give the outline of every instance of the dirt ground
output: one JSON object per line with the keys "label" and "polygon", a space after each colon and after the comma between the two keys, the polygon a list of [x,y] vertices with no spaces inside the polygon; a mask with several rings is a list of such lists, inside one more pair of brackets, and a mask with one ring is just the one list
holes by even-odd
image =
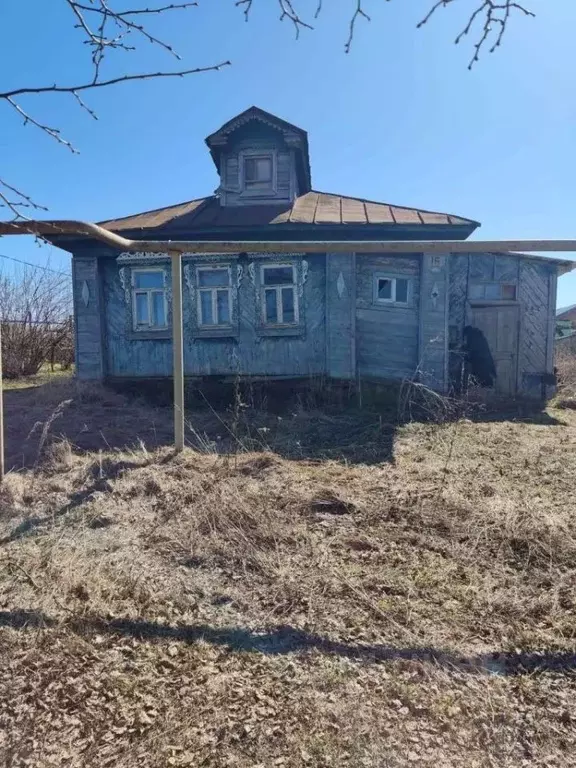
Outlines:
{"label": "dirt ground", "polygon": [[0,763],[9,766],[236,766],[240,768],[352,766],[576,766],[576,534],[574,484],[576,476],[576,411],[559,408],[507,418],[457,418],[440,424],[392,420],[378,412],[308,411],[299,405],[275,414],[203,409],[187,414],[190,448],[177,457],[170,451],[171,412],[108,391],[62,382],[49,387],[5,393],[11,471],[0,494]]}

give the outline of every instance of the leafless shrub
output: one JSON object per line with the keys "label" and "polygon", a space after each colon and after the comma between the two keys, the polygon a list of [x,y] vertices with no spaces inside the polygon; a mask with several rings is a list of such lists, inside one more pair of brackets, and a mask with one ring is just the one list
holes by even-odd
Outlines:
{"label": "leafless shrub", "polygon": [[71,280],[65,275],[42,269],[27,269],[14,275],[0,274],[0,317],[2,341],[2,357],[3,375],[7,378],[15,378],[37,374],[44,363],[49,362],[54,366],[57,361],[69,368],[73,359],[73,347],[71,313]]}
{"label": "leafless shrub", "polygon": [[556,355],[556,365],[558,385],[558,392],[554,403],[560,407],[576,409],[576,351],[568,346],[566,347],[558,347]]}

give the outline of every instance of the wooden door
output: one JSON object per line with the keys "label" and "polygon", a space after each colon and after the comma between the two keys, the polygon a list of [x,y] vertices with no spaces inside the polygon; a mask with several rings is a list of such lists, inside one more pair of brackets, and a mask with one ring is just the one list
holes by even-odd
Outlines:
{"label": "wooden door", "polygon": [[483,332],[487,341],[495,364],[496,372],[495,391],[503,395],[515,395],[517,387],[517,365],[519,326],[519,308],[515,306],[484,306],[470,308],[470,325],[479,329]]}

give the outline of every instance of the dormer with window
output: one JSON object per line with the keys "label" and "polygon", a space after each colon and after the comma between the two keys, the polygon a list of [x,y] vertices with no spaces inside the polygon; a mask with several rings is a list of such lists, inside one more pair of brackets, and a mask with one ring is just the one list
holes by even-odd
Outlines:
{"label": "dormer with window", "polygon": [[258,108],[252,107],[231,120],[206,139],[220,176],[218,195],[222,206],[237,206],[276,202],[289,202],[311,190],[307,135],[305,131]]}

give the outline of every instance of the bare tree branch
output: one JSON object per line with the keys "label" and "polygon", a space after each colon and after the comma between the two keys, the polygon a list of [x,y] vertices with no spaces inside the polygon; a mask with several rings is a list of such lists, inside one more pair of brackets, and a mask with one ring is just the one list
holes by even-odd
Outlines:
{"label": "bare tree branch", "polygon": [[[304,20],[296,10],[292,0],[276,0],[280,10],[280,21],[287,19],[294,25],[296,38],[298,38],[300,33],[301,28],[313,29],[312,25]],[[247,22],[253,6],[254,0],[235,0],[236,7],[243,7],[243,13]]]}
{"label": "bare tree branch", "polygon": [[59,129],[41,123],[34,118],[21,107],[9,96],[4,98],[23,118],[25,126],[29,123],[37,127],[59,143],[65,146],[76,155],[78,152],[70,142],[62,137]]}
{"label": "bare tree branch", "polygon": [[[359,17],[363,17],[367,21],[371,20],[367,13],[363,9],[362,0],[356,0],[356,8],[351,18],[349,26],[349,35],[345,45],[345,52],[349,54],[355,33],[355,26]],[[319,10],[321,10],[321,5],[319,5]]]}
{"label": "bare tree branch", "polygon": [[[181,78],[196,74],[219,70],[231,63],[226,61],[211,65],[170,71],[140,72],[102,77],[104,59],[108,63],[112,53],[118,51],[133,52],[139,49],[138,43],[147,42],[180,60],[180,57],[169,42],[156,35],[151,27],[152,19],[169,12],[187,11],[200,3],[194,0],[157,5],[147,5],[153,0],[121,0],[133,6],[118,8],[120,0],[60,0],[71,10],[71,24],[80,34],[90,51],[92,70],[86,79],[75,84],[30,85],[0,92],[0,100],[16,111],[26,124],[31,124],[73,152],[78,152],[69,140],[63,137],[59,128],[52,126],[33,116],[22,104],[21,97],[51,94],[65,94],[72,98],[92,119],[98,119],[96,113],[80,96],[83,92],[127,82],[165,78]],[[530,0],[468,0],[474,7],[465,25],[456,38],[457,43],[478,33],[469,67],[474,66],[485,47],[491,52],[500,46],[513,14],[530,17],[535,15],[524,3]],[[275,0],[280,13],[280,21],[288,20],[293,26],[297,38],[302,29],[313,29],[313,22],[321,16],[325,4],[323,0]],[[0,207],[5,207],[17,218],[25,218],[23,211],[27,209],[47,210],[24,193],[0,179]],[[353,44],[359,18],[369,22],[371,18],[367,10],[370,0],[345,0],[349,11],[347,36],[344,46],[345,53],[349,53]],[[439,10],[451,7],[460,0],[429,0],[432,6],[417,26],[422,28]],[[248,21],[256,0],[231,0]]]}
{"label": "bare tree branch", "polygon": [[[468,66],[470,70],[479,59],[482,50],[488,42],[491,36],[494,41],[489,50],[491,54],[501,45],[502,39],[508,27],[510,17],[513,11],[528,17],[535,17],[535,13],[522,4],[513,0],[478,0],[479,4],[471,14],[465,26],[455,39],[456,44],[460,43],[463,38],[469,35],[475,26],[476,21],[483,18],[483,22],[478,39],[474,46],[474,54]],[[448,7],[459,0],[436,0],[427,14],[418,24],[418,28],[425,25],[439,9]]]}
{"label": "bare tree branch", "polygon": [[100,81],[84,83],[68,86],[60,86],[56,85],[48,86],[28,87],[20,88],[4,92],[0,92],[0,99],[6,99],[24,94],[61,93],[75,94],[79,92],[99,88],[103,88],[115,84],[137,80],[141,80],[178,77],[184,77],[188,75],[212,71],[217,71],[226,66],[230,65],[231,61],[226,61],[213,65],[185,70],[168,72],[142,73],[127,75]]}
{"label": "bare tree branch", "polygon": [[35,202],[32,198],[4,180],[0,177],[0,208],[6,208],[13,214],[15,219],[27,218],[22,211],[23,208],[46,211],[49,209]]}

